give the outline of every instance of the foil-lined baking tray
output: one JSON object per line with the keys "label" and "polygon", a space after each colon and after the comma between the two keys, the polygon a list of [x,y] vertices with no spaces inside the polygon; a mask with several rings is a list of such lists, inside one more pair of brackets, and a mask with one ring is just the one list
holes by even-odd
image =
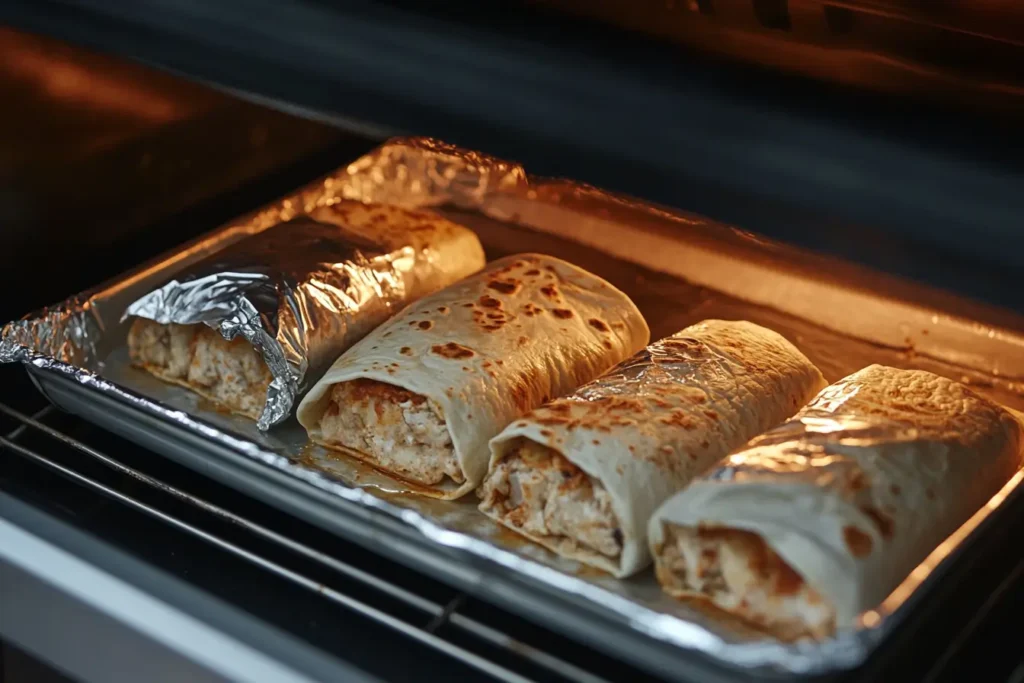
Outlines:
{"label": "foil-lined baking tray", "polygon": [[634,298],[658,339],[705,318],[747,319],[785,334],[821,368],[830,382],[873,362],[930,370],[965,382],[1012,409],[1024,410],[1024,321],[1020,317],[763,240],[757,236],[566,181],[530,177],[518,166],[422,138],[393,141],[324,179],[107,284],[4,327],[0,361],[25,363],[36,384],[54,403],[190,467],[332,531],[581,640],[664,675],[709,680],[734,673],[770,677],[782,674],[829,676],[860,666],[892,632],[913,617],[915,606],[936,596],[961,555],[985,553],[985,530],[1024,510],[1021,473],[923,562],[880,606],[860,616],[859,623],[822,642],[783,643],[698,603],[678,602],[662,594],[650,570],[628,580],[617,580],[550,553],[501,528],[476,510],[475,496],[451,503],[407,495],[405,486],[358,462],[327,458],[322,448],[307,444],[303,429],[292,419],[264,434],[246,419],[225,414],[183,388],[166,384],[129,365],[121,314],[129,303],[195,262],[255,231],[340,198],[388,203],[408,208],[429,208],[477,231],[491,259],[515,252],[536,251],[570,260],[606,278]]}

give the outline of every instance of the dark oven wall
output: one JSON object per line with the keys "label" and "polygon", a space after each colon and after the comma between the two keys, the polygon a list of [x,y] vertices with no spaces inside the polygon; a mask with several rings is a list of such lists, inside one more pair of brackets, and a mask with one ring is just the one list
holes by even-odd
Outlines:
{"label": "dark oven wall", "polygon": [[[891,35],[877,27],[883,3],[758,2],[668,3],[669,9],[713,6],[715,15],[663,19],[648,3],[594,3],[583,18],[564,14],[579,2],[430,3],[378,2],[143,3],[116,7],[98,0],[11,0],[0,9],[1,19],[232,88],[277,106],[376,131],[427,135],[522,162],[534,173],[567,176],[628,193],[1019,310],[1013,274],[1024,267],[1020,218],[1024,213],[1024,163],[1019,154],[1021,96],[1004,67],[986,81],[984,74],[1020,46],[999,33],[999,50],[982,50],[960,80],[919,97],[923,75],[901,67],[899,88],[868,88],[843,77],[849,66],[829,50],[799,59],[835,59],[833,79],[825,68],[808,77],[773,68],[774,58],[736,60],[681,39],[674,26],[731,28],[728,8],[767,42],[759,49],[781,55],[783,47],[809,40],[803,21],[827,26],[824,5],[873,6],[874,25],[890,48],[930,22],[947,27],[918,52],[935,66],[937,55],[956,65],[967,30],[949,31],[956,14],[911,3]],[[844,47],[839,38],[870,54],[873,44],[866,17],[848,36],[825,40],[825,48]],[[793,15],[789,30],[765,22],[765,12],[783,7]],[[655,19],[666,27],[653,37],[649,27]],[[999,28],[1012,33],[1017,23],[1002,21]]]}

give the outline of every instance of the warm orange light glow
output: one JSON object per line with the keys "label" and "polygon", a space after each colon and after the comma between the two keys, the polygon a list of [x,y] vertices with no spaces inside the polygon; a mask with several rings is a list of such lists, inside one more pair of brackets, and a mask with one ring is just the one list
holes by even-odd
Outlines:
{"label": "warm orange light glow", "polygon": [[48,49],[48,43],[8,29],[0,29],[0,67],[8,73],[29,82],[45,91],[51,98],[81,105],[124,111],[143,119],[156,122],[175,120],[186,115],[194,107],[187,107],[153,89],[147,89],[136,82],[129,83],[114,72],[94,68],[88,62],[80,63],[68,56],[69,48],[63,47]]}

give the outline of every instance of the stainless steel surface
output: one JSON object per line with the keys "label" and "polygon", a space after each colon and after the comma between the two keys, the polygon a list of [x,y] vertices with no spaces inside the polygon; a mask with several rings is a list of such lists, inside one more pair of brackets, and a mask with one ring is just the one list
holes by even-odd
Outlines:
{"label": "stainless steel surface", "polygon": [[[820,644],[783,645],[661,596],[650,576],[621,582],[587,573],[528,544],[505,538],[468,503],[445,504],[397,495],[392,483],[303,447],[304,435],[288,425],[263,437],[234,419],[205,409],[188,392],[158,383],[125,366],[122,332],[113,321],[130,298],[219,242],[215,235],[98,291],[50,311],[47,325],[65,319],[99,319],[104,335],[86,338],[105,362],[85,370],[16,348],[9,335],[4,351],[8,360],[24,359],[43,390],[56,404],[317,524],[584,640],[602,640],[602,647],[646,667],[682,675],[715,659],[719,672],[738,667],[754,673],[835,671],[857,665],[939,582],[950,564],[932,556],[871,625]],[[445,206],[444,212],[476,228],[492,257],[511,249],[544,251],[573,260],[605,277],[634,297],[658,338],[705,317],[746,318],[785,333],[833,380],[872,361],[924,368],[971,382],[996,399],[1021,408],[1020,381],[1024,376],[1024,323],[1015,317],[806,256],[697,219],[677,216],[572,184],[531,180],[517,167],[431,143],[396,143],[351,165],[332,180],[338,196],[417,206]],[[994,506],[958,533],[964,536],[980,523],[992,524],[1020,507],[1022,495],[1013,489],[1003,505]],[[71,358],[84,340],[68,336]]]}
{"label": "stainless steel surface", "polygon": [[[270,654],[248,639],[254,635],[251,629],[243,634],[212,625],[185,609],[186,599],[173,604],[142,591],[118,573],[126,567],[96,567],[48,538],[30,533],[16,523],[34,517],[36,523],[74,535],[0,491],[0,635],[88,681],[242,681],[311,682],[327,676],[343,676],[348,680],[373,680],[351,668],[330,660],[283,634],[261,626],[260,637],[277,639],[278,652]],[[239,619],[231,609],[209,601],[206,615],[219,610],[221,618]],[[300,663],[281,661],[280,647],[290,647]],[[97,657],[116,641],[116,657]],[[178,584],[179,597],[195,590]],[[131,566],[133,560],[122,557],[119,564]]]}

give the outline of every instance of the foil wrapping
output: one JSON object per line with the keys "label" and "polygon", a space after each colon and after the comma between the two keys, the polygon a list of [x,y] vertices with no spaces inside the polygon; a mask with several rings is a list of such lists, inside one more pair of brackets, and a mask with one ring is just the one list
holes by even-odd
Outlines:
{"label": "foil wrapping", "polygon": [[408,272],[417,264],[404,249],[389,252],[384,245],[362,241],[336,227],[301,216],[249,236],[193,266],[168,283],[129,304],[122,319],[140,317],[162,324],[205,324],[216,329],[228,340],[241,336],[260,353],[273,376],[257,426],[264,430],[288,418],[298,395],[308,388],[310,369],[324,369],[346,345],[362,337],[406,300]]}
{"label": "foil wrapping", "polygon": [[[143,418],[197,437],[181,444],[182,461],[207,442],[212,447],[200,457],[216,459],[225,449],[299,480],[334,499],[363,508],[361,524],[384,518],[431,542],[437,554],[422,562],[426,568],[457,552],[471,556],[484,574],[513,576],[510,585],[567,598],[548,601],[562,625],[572,620],[612,622],[649,637],[675,652],[698,654],[747,675],[826,674],[861,665],[942,575],[942,560],[957,546],[949,542],[921,565],[891,597],[857,627],[820,642],[784,643],[664,595],[650,572],[624,581],[597,574],[529,543],[513,542],[471,502],[446,502],[406,496],[396,482],[353,461],[343,461],[308,443],[303,429],[291,419],[264,433],[250,420],[203,409],[192,392],[165,383],[132,367],[127,356],[125,311],[148,309],[158,319],[164,306],[234,330],[264,349],[277,345],[278,392],[301,390],[301,343],[281,336],[282,325],[271,320],[273,307],[235,296],[247,282],[278,300],[299,301],[289,294],[304,278],[277,278],[271,273],[248,272],[242,279],[219,278],[224,290],[200,288],[202,261],[253,233],[345,200],[382,203],[405,208],[449,207],[535,235],[552,236],[616,256],[633,269],[636,253],[666,274],[690,263],[677,251],[659,248],[659,231],[686,231],[695,266],[686,273],[695,285],[692,300],[679,304],[698,318],[664,317],[668,330],[654,330],[659,321],[645,310],[656,337],[707,317],[748,319],[770,326],[794,340],[828,376],[840,377],[870,362],[927,364],[929,357],[960,362],[956,349],[973,348],[971,376],[1018,395],[988,364],[1002,363],[1004,377],[1024,376],[1019,356],[1002,350],[1022,340],[913,309],[900,308],[901,324],[917,315],[929,336],[915,336],[916,355],[900,356],[901,340],[914,331],[872,324],[873,314],[828,318],[829,308],[815,307],[815,329],[779,315],[782,304],[809,302],[813,297],[796,295],[777,302],[761,295],[774,292],[762,277],[733,278],[717,260],[725,247],[702,250],[700,241],[712,235],[719,245],[750,247],[760,244],[743,233],[567,181],[530,178],[520,166],[427,139],[396,139],[349,165],[191,245],[108,284],[7,324],[0,333],[0,362],[25,362],[39,383],[72,381],[84,404],[100,393],[128,411],[109,419]],[[1004,506],[996,499],[958,532],[961,540]],[[130,305],[173,279],[179,283],[163,302],[158,294],[131,310]],[[722,302],[745,286],[753,304]],[[856,345],[846,336],[856,331],[882,346]],[[1020,501],[1021,487],[1008,486],[1002,499]],[[650,365],[622,368],[625,373],[647,372],[657,361]],[[380,291],[394,291],[390,277],[385,277]],[[517,250],[533,249],[524,237]],[[843,292],[834,286],[827,293],[834,298]]]}

